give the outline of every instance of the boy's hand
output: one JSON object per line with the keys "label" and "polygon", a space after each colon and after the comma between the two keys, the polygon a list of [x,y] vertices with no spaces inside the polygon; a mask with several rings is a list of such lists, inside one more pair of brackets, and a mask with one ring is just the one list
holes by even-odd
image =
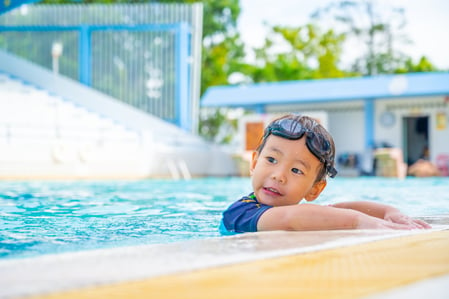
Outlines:
{"label": "boy's hand", "polygon": [[383,219],[371,216],[361,213],[358,218],[357,229],[390,229],[403,230],[407,230],[416,229],[415,225],[414,225],[407,223],[397,223]]}
{"label": "boy's hand", "polygon": [[424,221],[416,219],[414,219],[396,210],[396,211],[387,212],[385,215],[384,219],[389,222],[390,222],[403,225],[411,226],[412,229],[428,229],[432,227],[429,224]]}

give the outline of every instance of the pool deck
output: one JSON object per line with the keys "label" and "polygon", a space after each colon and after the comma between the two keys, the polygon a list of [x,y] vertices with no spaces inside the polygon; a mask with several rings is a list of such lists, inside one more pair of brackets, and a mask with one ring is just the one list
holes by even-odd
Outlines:
{"label": "pool deck", "polygon": [[0,298],[228,298],[361,298],[372,299],[449,298],[449,215],[429,217],[421,217],[434,225],[431,230],[396,231],[390,230],[360,230],[305,232],[266,232],[158,245],[149,245],[48,255],[33,258],[0,260]]}

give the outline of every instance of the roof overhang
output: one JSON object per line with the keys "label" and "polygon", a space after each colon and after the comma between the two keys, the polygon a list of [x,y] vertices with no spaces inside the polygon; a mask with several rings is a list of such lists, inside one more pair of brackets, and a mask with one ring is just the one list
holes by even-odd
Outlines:
{"label": "roof overhang", "polygon": [[301,104],[324,102],[333,102],[367,99],[425,96],[438,95],[449,95],[449,72],[433,72],[429,73],[413,73],[397,75],[381,75],[369,77],[291,81],[246,85],[220,86],[210,87],[202,97],[201,105],[205,107],[250,107],[272,105]]}

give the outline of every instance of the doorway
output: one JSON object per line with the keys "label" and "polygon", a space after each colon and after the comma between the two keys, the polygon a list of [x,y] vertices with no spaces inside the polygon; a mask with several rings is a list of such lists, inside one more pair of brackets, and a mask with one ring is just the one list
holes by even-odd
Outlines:
{"label": "doorway", "polygon": [[429,116],[419,116],[415,117],[404,117],[403,122],[404,154],[404,158],[408,165],[415,163],[419,159],[429,159]]}

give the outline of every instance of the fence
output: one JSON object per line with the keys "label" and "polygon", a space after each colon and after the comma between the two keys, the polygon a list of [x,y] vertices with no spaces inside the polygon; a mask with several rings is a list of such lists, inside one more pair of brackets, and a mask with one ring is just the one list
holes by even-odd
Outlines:
{"label": "fence", "polygon": [[180,4],[130,4],[108,5],[35,5],[17,9],[0,16],[0,48],[66,76],[81,82],[146,112],[174,123],[185,129],[195,131],[198,112],[200,82],[202,18],[202,5],[197,3],[192,5]]}

